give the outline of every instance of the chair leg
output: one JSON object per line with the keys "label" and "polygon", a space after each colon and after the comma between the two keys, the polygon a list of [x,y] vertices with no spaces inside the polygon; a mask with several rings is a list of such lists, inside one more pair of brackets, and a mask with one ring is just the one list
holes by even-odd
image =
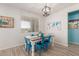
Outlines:
{"label": "chair leg", "polygon": [[44,48],[45,53],[48,49],[48,45],[47,44]]}
{"label": "chair leg", "polygon": [[43,50],[41,48],[38,52],[40,57],[41,55],[42,57],[42,54]]}
{"label": "chair leg", "polygon": [[41,56],[41,51],[38,51],[39,56]]}
{"label": "chair leg", "polygon": [[29,54],[30,54],[28,49],[27,51],[29,56]]}
{"label": "chair leg", "polygon": [[27,49],[28,55],[31,55],[31,50],[29,49]]}
{"label": "chair leg", "polygon": [[39,51],[39,56],[41,56],[41,51]]}

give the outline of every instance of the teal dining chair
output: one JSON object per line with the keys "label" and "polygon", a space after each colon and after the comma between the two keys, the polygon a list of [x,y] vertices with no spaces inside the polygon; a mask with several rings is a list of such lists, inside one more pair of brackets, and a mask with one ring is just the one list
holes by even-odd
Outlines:
{"label": "teal dining chair", "polygon": [[28,56],[30,54],[32,45],[31,44],[30,40],[28,38],[24,37],[25,49],[28,53]]}
{"label": "teal dining chair", "polygon": [[49,36],[45,37],[44,42],[45,46],[45,50],[49,50],[48,49],[52,44],[53,39],[51,35],[47,35]]}
{"label": "teal dining chair", "polygon": [[[38,42],[39,47],[38,48],[41,46],[41,48],[43,51],[47,51],[48,49],[52,44],[53,39],[51,35],[44,36],[44,33],[41,33],[41,42]],[[41,50],[40,51],[41,53]]]}
{"label": "teal dining chair", "polygon": [[40,32],[38,35],[40,34],[41,39],[40,37],[41,42],[40,40],[40,42],[36,42],[36,49],[40,56],[42,54],[44,47],[44,33]]}

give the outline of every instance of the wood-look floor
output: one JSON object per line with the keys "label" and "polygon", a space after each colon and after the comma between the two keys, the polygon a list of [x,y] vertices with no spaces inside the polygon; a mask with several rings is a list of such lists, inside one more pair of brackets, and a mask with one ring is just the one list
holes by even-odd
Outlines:
{"label": "wood-look floor", "polygon": [[[42,53],[42,56],[79,56],[79,46],[77,45],[71,45],[73,44],[69,45],[68,49],[67,47],[65,47],[55,44],[55,46],[50,48],[49,50],[48,48],[48,51]],[[10,48],[5,50],[1,50],[0,52],[0,56],[31,56],[29,55],[28,55],[24,48],[24,46],[16,46],[18,47]],[[35,56],[38,56],[37,52],[36,54],[35,52]]]}

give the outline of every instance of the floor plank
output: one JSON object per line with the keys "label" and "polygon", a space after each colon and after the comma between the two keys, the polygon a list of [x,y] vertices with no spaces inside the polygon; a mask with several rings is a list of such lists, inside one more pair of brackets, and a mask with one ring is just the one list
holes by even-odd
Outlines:
{"label": "floor plank", "polygon": [[[77,45],[70,44],[68,48],[66,47],[60,46],[62,45],[55,44],[55,46],[53,47],[51,47],[47,50],[49,51],[44,51],[42,54],[42,56],[79,56],[79,51],[78,53],[79,49],[79,46]],[[28,55],[27,51],[25,51],[24,46],[18,46],[16,47],[11,48],[4,50],[0,50],[0,56],[30,56],[32,55]],[[39,56],[36,52],[35,55],[35,56]]]}

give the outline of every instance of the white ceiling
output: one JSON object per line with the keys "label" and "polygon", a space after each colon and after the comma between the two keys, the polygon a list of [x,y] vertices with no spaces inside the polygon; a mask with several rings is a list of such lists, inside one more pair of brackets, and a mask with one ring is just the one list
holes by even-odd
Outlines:
{"label": "white ceiling", "polygon": [[[3,4],[9,6],[14,7],[25,10],[26,11],[38,14],[38,15],[42,15],[42,11],[41,11],[45,4],[46,3],[5,3]],[[76,3],[50,3],[46,4],[50,7],[51,7],[51,13],[53,13],[64,8],[74,5]]]}

